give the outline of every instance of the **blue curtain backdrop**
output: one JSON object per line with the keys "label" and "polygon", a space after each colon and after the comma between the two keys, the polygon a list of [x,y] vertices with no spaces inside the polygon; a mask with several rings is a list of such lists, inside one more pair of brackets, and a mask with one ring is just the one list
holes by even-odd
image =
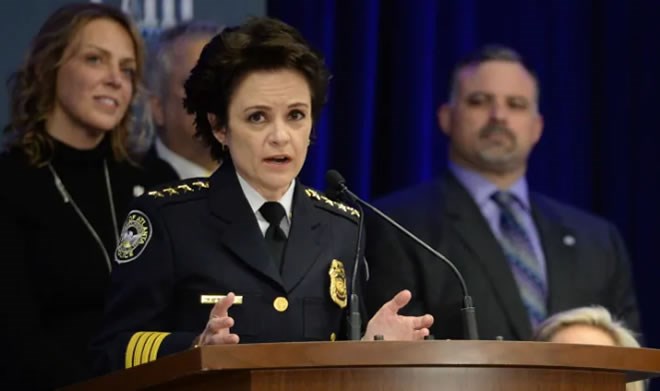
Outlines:
{"label": "blue curtain backdrop", "polygon": [[533,188],[613,220],[623,232],[631,252],[641,306],[646,341],[650,346],[660,347],[660,316],[655,303],[660,295],[660,266],[654,240],[658,240],[660,212],[660,97],[660,52],[657,2],[650,0],[611,1],[447,0],[339,1],[269,0],[267,13],[297,27],[326,58],[333,75],[329,102],[316,129],[317,143],[312,147],[302,177],[308,184],[324,188],[324,172],[330,168],[339,169],[356,192],[369,199],[424,181],[438,173],[447,163],[446,141],[437,128],[435,108],[447,98],[450,72],[457,58],[486,43],[501,43],[519,50],[537,72],[541,83],[541,110],[545,119],[545,132],[532,158],[528,177]]}

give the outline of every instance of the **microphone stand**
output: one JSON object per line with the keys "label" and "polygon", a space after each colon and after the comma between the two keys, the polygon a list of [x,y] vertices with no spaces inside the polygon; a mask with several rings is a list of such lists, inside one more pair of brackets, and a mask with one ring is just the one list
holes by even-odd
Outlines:
{"label": "microphone stand", "polygon": [[473,305],[472,299],[468,292],[467,286],[461,274],[454,264],[443,255],[431,247],[395,221],[375,207],[368,203],[352,192],[348,189],[343,180],[336,184],[339,188],[339,194],[346,194],[356,202],[365,206],[380,217],[398,229],[415,242],[448,265],[458,279],[464,295],[463,302],[463,307],[461,310],[463,321],[464,334],[468,340],[479,340],[478,334],[475,308]]}

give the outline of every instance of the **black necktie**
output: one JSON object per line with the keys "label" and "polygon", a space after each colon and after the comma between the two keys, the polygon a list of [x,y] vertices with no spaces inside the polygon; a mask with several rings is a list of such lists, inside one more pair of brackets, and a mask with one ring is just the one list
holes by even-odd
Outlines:
{"label": "black necktie", "polygon": [[280,224],[286,213],[282,205],[277,202],[265,202],[259,209],[260,212],[268,222],[269,226],[266,231],[265,238],[271,254],[271,256],[278,270],[281,271],[283,260],[284,251],[287,239],[286,235],[280,227]]}

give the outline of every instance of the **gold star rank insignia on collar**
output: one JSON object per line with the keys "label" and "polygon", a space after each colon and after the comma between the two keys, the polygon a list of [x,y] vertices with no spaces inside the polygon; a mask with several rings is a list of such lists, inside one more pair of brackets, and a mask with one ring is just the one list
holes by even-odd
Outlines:
{"label": "gold star rank insignia on collar", "polygon": [[334,201],[322,194],[311,188],[306,188],[305,193],[309,198],[315,201],[320,205],[326,206],[326,209],[334,210],[346,216],[353,218],[359,219],[360,215],[359,211],[340,202]]}

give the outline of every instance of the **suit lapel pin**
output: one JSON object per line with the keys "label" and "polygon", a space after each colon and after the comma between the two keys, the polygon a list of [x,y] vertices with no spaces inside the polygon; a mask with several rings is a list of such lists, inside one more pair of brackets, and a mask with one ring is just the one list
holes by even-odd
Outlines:
{"label": "suit lapel pin", "polygon": [[574,246],[576,244],[576,240],[574,236],[570,235],[565,235],[563,238],[563,244],[570,247]]}

